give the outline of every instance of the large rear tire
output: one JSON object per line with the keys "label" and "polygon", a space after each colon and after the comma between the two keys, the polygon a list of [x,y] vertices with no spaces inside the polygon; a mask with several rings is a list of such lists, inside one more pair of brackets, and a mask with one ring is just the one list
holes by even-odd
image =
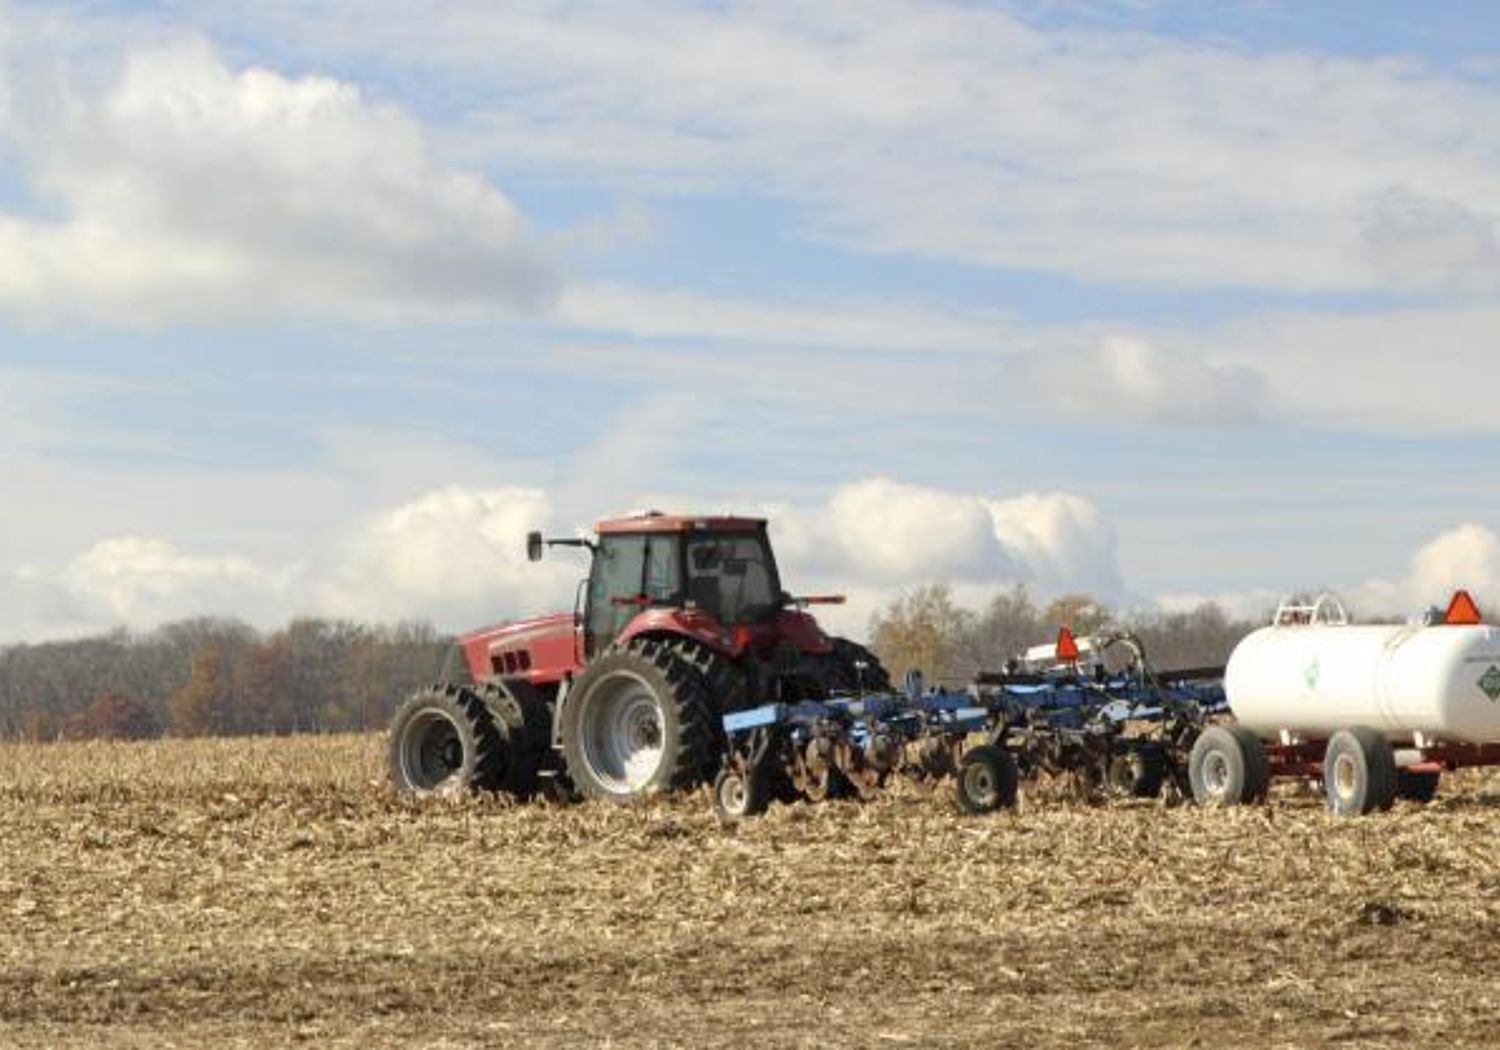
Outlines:
{"label": "large rear tire", "polygon": [[507,787],[507,781],[514,779],[507,732],[496,721],[489,708],[472,688],[448,683],[420,689],[399,706],[392,723],[388,743],[388,770],[393,786],[400,792],[415,794],[454,793],[472,789],[495,790]]}
{"label": "large rear tire", "polygon": [[834,637],[832,641],[831,668],[828,685],[830,691],[857,693],[889,693],[892,687],[889,675],[876,655],[867,648],[846,638]]}
{"label": "large rear tire", "polygon": [[691,639],[678,637],[666,643],[672,652],[691,666],[702,677],[711,711],[720,714],[739,710],[748,706],[749,684],[745,673],[733,661],[705,645]]}
{"label": "large rear tire", "polygon": [[583,670],[564,699],[561,725],[562,747],[567,772],[575,787],[586,796],[620,803],[651,793],[695,785],[705,779],[718,762],[703,677],[661,641],[637,639],[594,660]]}
{"label": "large rear tire", "polygon": [[1242,725],[1217,725],[1206,728],[1195,743],[1189,758],[1189,776],[1193,798],[1201,805],[1244,805],[1263,799],[1269,787],[1270,776],[1268,761],[1259,737]]}

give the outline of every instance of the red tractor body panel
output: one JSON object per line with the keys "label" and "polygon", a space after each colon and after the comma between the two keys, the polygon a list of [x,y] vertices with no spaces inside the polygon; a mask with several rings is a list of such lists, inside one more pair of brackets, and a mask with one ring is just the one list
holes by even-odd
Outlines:
{"label": "red tractor body panel", "polygon": [[582,646],[579,629],[572,613],[560,613],[486,628],[461,636],[458,640],[473,679],[481,682],[499,676],[524,679],[535,685],[555,684],[580,669]]}
{"label": "red tractor body panel", "polygon": [[689,637],[730,658],[737,658],[745,648],[742,639],[737,639],[735,633],[725,628],[711,614],[692,608],[652,608],[644,611],[632,619],[618,637],[618,642],[623,643],[635,637],[650,634],[671,634]]}
{"label": "red tractor body panel", "polygon": [[758,530],[766,525],[766,519],[726,516],[683,516],[652,513],[633,517],[600,521],[596,525],[596,532],[601,535],[616,533],[635,534],[668,533],[683,533],[695,531],[726,532],[745,532]]}

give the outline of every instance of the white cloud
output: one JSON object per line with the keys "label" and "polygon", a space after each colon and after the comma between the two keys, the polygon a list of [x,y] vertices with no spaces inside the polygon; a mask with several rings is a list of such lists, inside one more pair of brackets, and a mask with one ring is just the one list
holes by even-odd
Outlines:
{"label": "white cloud", "polygon": [[1308,579],[1284,592],[1259,589],[1236,592],[1161,595],[1157,604],[1169,610],[1188,610],[1205,601],[1214,601],[1232,615],[1247,619],[1268,621],[1270,614],[1289,593],[1313,593],[1328,590],[1340,597],[1356,621],[1373,618],[1413,620],[1432,607],[1445,608],[1456,590],[1469,590],[1490,623],[1500,617],[1500,534],[1488,526],[1470,522],[1446,529],[1414,551],[1399,575],[1369,578],[1362,582]]}
{"label": "white cloud", "polygon": [[996,539],[1028,570],[1020,582],[1029,582],[1041,594],[1055,594],[1067,591],[1084,591],[1106,601],[1116,601],[1126,594],[1120,572],[1114,528],[1097,506],[1080,496],[1059,492],[1027,494],[1002,501],[985,501],[984,505],[992,517]]}
{"label": "white cloud", "polygon": [[681,290],[653,290],[620,283],[577,284],[562,292],[554,318],[563,326],[654,339],[711,339],[774,345],[847,348],[859,350],[934,350],[993,353],[1016,338],[1009,315],[995,310],[964,309],[912,302],[902,303],[876,299],[809,303],[762,301],[705,295]]}
{"label": "white cloud", "polygon": [[282,614],[299,570],[295,567],[280,571],[268,570],[244,558],[232,556],[209,557],[184,554],[164,540],[138,537],[118,537],[96,544],[73,561],[62,575],[62,584],[84,607],[97,606],[110,621],[129,624],[147,624],[196,616],[228,613],[263,624]]}
{"label": "white cloud", "polygon": [[314,589],[316,608],[346,616],[370,620],[430,619],[449,627],[475,626],[495,618],[548,611],[567,603],[577,571],[555,561],[532,564],[525,559],[526,532],[547,527],[553,514],[549,498],[540,490],[517,488],[469,489],[454,484],[377,515],[356,528],[340,561]]}
{"label": "white cloud", "polygon": [[1445,607],[1455,590],[1468,589],[1492,621],[1500,612],[1500,538],[1493,529],[1469,522],[1445,531],[1417,550],[1412,556],[1405,573],[1397,579],[1370,579],[1351,593],[1351,601],[1359,610],[1380,615],[1413,616],[1432,606]]}
{"label": "white cloud", "polygon": [[1282,314],[1239,321],[1195,339],[1212,347],[1217,360],[1250,369],[1263,379],[1273,414],[1288,421],[1329,429],[1349,429],[1383,433],[1418,432],[1481,433],[1496,431],[1500,418],[1484,389],[1496,374],[1495,334],[1500,328],[1500,310],[1478,306],[1462,309],[1412,309],[1348,315]]}
{"label": "white cloud", "polygon": [[826,514],[828,534],[844,553],[843,568],[854,579],[898,583],[933,579],[1006,578],[1026,572],[997,539],[995,521],[979,499],[877,478],[838,488],[829,500]]}
{"label": "white cloud", "polygon": [[264,31],[379,61],[414,64],[482,99],[466,116],[464,132],[472,151],[564,179],[658,193],[706,189],[762,194],[796,203],[812,233],[868,251],[914,254],[1105,280],[1193,287],[1236,285],[1303,291],[1427,286],[1432,276],[1371,255],[1369,204],[1393,187],[1481,216],[1500,198],[1500,99],[1493,81],[1458,76],[1408,58],[1349,58],[1301,50],[1254,54],[1228,43],[1177,40],[1144,34],[1036,28],[1009,12],[980,5],[889,0],[852,6],[779,3],[726,7],[597,0],[563,5],[448,4],[441,19],[396,2],[365,4],[353,30],[334,9],[256,5]]}
{"label": "white cloud", "polygon": [[184,319],[257,318],[277,312],[373,319],[540,309],[553,296],[553,279],[514,205],[490,184],[437,162],[418,123],[392,105],[370,102],[350,83],[322,77],[289,78],[266,68],[229,69],[209,43],[190,41],[130,53],[114,85],[95,95],[81,74],[54,92],[38,82],[21,85],[31,105],[12,131],[31,187],[46,207],[43,214],[0,214],[0,307],[32,320],[74,317],[149,325]]}
{"label": "white cloud", "polygon": [[1233,424],[1257,421],[1272,409],[1264,379],[1252,368],[1219,364],[1193,348],[1169,346],[1130,336],[1107,335],[1086,352],[1061,351],[1044,356],[1035,367],[1037,385],[1049,392],[1059,411],[1086,418],[1158,423]]}
{"label": "white cloud", "polygon": [[1404,187],[1395,187],[1370,197],[1362,231],[1364,244],[1374,267],[1394,287],[1453,289],[1478,292],[1500,289],[1500,212],[1492,207],[1483,211],[1450,199],[1425,196]]}

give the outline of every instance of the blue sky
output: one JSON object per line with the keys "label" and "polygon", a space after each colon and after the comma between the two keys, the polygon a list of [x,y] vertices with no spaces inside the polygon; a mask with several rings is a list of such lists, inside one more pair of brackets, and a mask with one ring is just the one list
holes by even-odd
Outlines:
{"label": "blue sky", "polygon": [[1409,612],[1462,582],[1500,601],[1500,411],[1489,388],[1500,375],[1500,35],[1488,5],[1106,2],[771,4],[448,2],[436,14],[392,2],[31,5],[0,0],[0,473],[13,512],[0,517],[0,640],[28,640],[212,612],[270,625],[303,613],[467,625],[569,601],[577,566],[521,561],[525,529],[575,530],[606,514],[649,505],[769,512],[792,580],[852,595],[838,626],[854,632],[900,588],[945,579],[970,603],[1016,581],[1044,595],[1084,589],[1124,607],[1216,600],[1250,613],[1289,589],[1333,585],[1368,612]]}

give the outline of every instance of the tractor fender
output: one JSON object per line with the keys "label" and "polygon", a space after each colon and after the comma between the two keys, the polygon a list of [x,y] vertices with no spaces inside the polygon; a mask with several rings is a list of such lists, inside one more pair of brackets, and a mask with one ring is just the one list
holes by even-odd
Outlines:
{"label": "tractor fender", "polygon": [[813,616],[805,612],[794,609],[785,609],[779,615],[777,621],[777,633],[804,654],[824,655],[834,652],[834,641],[824,633]]}
{"label": "tractor fender", "polygon": [[740,658],[745,648],[744,642],[736,639],[735,634],[707,613],[692,609],[649,609],[636,616],[617,637],[615,645],[621,645],[644,635],[677,636],[688,638],[732,660]]}

